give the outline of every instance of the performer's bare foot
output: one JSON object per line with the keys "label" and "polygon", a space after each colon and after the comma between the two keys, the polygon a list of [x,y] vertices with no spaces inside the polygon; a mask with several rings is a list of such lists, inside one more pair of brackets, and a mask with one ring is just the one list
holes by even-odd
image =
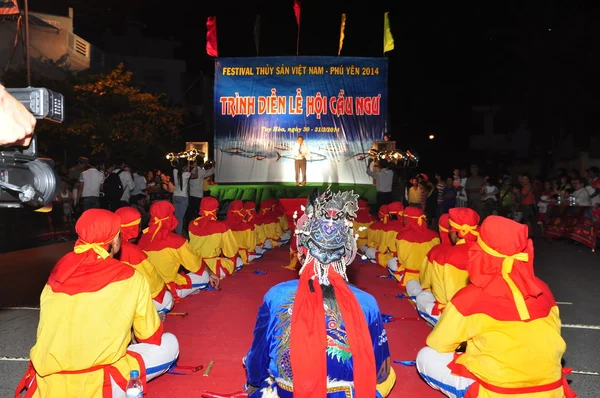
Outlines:
{"label": "performer's bare foot", "polygon": [[167,317],[167,313],[165,312],[158,312],[159,318],[162,321],[160,322],[164,322],[165,321]]}

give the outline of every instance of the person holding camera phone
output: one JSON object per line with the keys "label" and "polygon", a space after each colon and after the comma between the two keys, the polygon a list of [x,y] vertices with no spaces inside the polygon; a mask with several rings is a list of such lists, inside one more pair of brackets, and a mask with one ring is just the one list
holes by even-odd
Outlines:
{"label": "person holding camera phone", "polygon": [[29,146],[34,130],[36,123],[36,119],[20,102],[7,92],[4,86],[0,84],[0,146],[16,145],[23,146]]}

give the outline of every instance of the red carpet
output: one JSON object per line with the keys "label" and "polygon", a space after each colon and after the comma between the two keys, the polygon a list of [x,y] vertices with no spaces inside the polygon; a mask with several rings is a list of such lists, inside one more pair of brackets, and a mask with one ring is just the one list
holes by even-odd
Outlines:
{"label": "red carpet", "polygon": [[[245,382],[245,374],[241,361],[251,345],[256,315],[264,295],[270,287],[280,282],[296,278],[296,273],[280,267],[288,263],[288,246],[268,252],[260,261],[248,266],[233,277],[222,280],[222,291],[207,291],[185,299],[174,308],[174,312],[188,312],[188,317],[169,316],[165,324],[165,331],[174,333],[180,341],[180,365],[189,366],[204,365],[204,370],[188,375],[167,374],[150,383],[148,397],[184,397],[197,396],[204,390],[229,393],[241,390]],[[375,296],[383,313],[398,317],[418,317],[417,313],[406,299],[396,299],[395,295],[401,293],[394,280],[377,278],[386,273],[383,269],[370,263],[355,263],[349,271],[350,281],[362,289]],[[424,346],[426,337],[431,329],[422,321],[398,321],[385,324],[393,360],[414,360],[419,349]],[[398,377],[397,383],[389,397],[441,397],[439,393],[433,391],[419,378],[415,367],[393,365]],[[208,377],[202,375],[212,359],[214,365]],[[268,273],[263,275],[252,273],[257,269]]]}

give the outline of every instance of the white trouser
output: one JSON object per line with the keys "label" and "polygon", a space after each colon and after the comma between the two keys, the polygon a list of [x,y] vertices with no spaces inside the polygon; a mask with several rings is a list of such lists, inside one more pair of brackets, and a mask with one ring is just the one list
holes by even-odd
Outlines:
{"label": "white trouser", "polygon": [[365,252],[366,257],[372,262],[375,263],[376,261],[376,256],[377,250],[373,248],[368,248]]}
{"label": "white trouser", "polygon": [[[133,344],[128,347],[128,350],[138,353],[142,357],[146,370],[146,382],[147,382],[167,372],[172,365],[176,360],[179,354],[179,344],[177,339],[172,333],[163,333],[160,346],[145,343]],[[125,391],[118,386],[111,377],[112,391],[113,398],[121,398],[126,396]],[[146,394],[148,391],[144,391]]]}
{"label": "white trouser", "polygon": [[258,251],[257,254],[249,254],[248,257],[248,262],[252,262],[258,260],[262,258],[262,254],[258,254]]}
{"label": "white trouser", "polygon": [[267,239],[264,244],[263,247],[263,249],[267,250],[271,250],[273,248],[273,244],[271,240],[269,239]]}
{"label": "white trouser", "polygon": [[209,280],[209,275],[206,269],[202,274],[198,274],[190,272],[186,275],[191,279],[192,284],[192,288],[185,288],[177,289],[177,295],[181,298],[185,297],[200,290],[207,288]]}
{"label": "white trouser", "polygon": [[160,302],[153,298],[153,302],[157,311],[160,312],[168,312],[173,308],[174,304],[173,296],[172,296],[171,292],[167,290],[163,296],[163,298],[162,302]]}
{"label": "white trouser", "polygon": [[365,243],[364,245],[363,245],[359,248],[362,253],[366,253],[369,248]]}
{"label": "white trouser", "polygon": [[258,245],[255,247],[255,251],[257,255],[261,255],[264,254],[265,251],[263,247]]}
{"label": "white trouser", "polygon": [[452,374],[448,366],[452,361],[454,357],[454,353],[440,353],[429,347],[425,347],[417,354],[416,364],[418,372],[430,387],[441,392],[451,398],[463,398],[469,387],[475,380]]}
{"label": "white trouser", "polygon": [[407,294],[412,301],[416,301],[416,296],[423,290],[419,281],[417,280],[411,280],[407,282],[406,288]]}
{"label": "white trouser", "polygon": [[235,271],[237,272],[238,271],[242,269],[244,264],[242,259],[239,255],[236,259]]}
{"label": "white trouser", "polygon": [[434,326],[436,325],[441,315],[431,315],[436,302],[435,296],[429,291],[423,289],[416,297],[416,303],[418,312],[421,317],[428,323]]}
{"label": "white trouser", "polygon": [[[393,276],[395,276],[395,274],[394,274],[398,269],[398,258],[396,257],[392,257],[388,262],[387,268],[389,273]],[[401,280],[402,279],[397,280],[400,282]]]}
{"label": "white trouser", "polygon": [[291,232],[288,230],[287,229],[280,237],[280,242],[286,242],[290,240],[291,236]]}

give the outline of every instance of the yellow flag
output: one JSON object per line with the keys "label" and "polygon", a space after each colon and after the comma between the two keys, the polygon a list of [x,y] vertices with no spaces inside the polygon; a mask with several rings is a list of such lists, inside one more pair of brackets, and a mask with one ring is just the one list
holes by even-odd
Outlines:
{"label": "yellow flag", "polygon": [[390,25],[389,16],[389,12],[385,12],[384,15],[384,54],[387,52],[392,51],[394,48],[394,40],[391,32]]}
{"label": "yellow flag", "polygon": [[340,35],[338,52],[338,56],[340,55],[342,48],[345,35],[346,14],[344,13],[343,12],[341,19]]}

